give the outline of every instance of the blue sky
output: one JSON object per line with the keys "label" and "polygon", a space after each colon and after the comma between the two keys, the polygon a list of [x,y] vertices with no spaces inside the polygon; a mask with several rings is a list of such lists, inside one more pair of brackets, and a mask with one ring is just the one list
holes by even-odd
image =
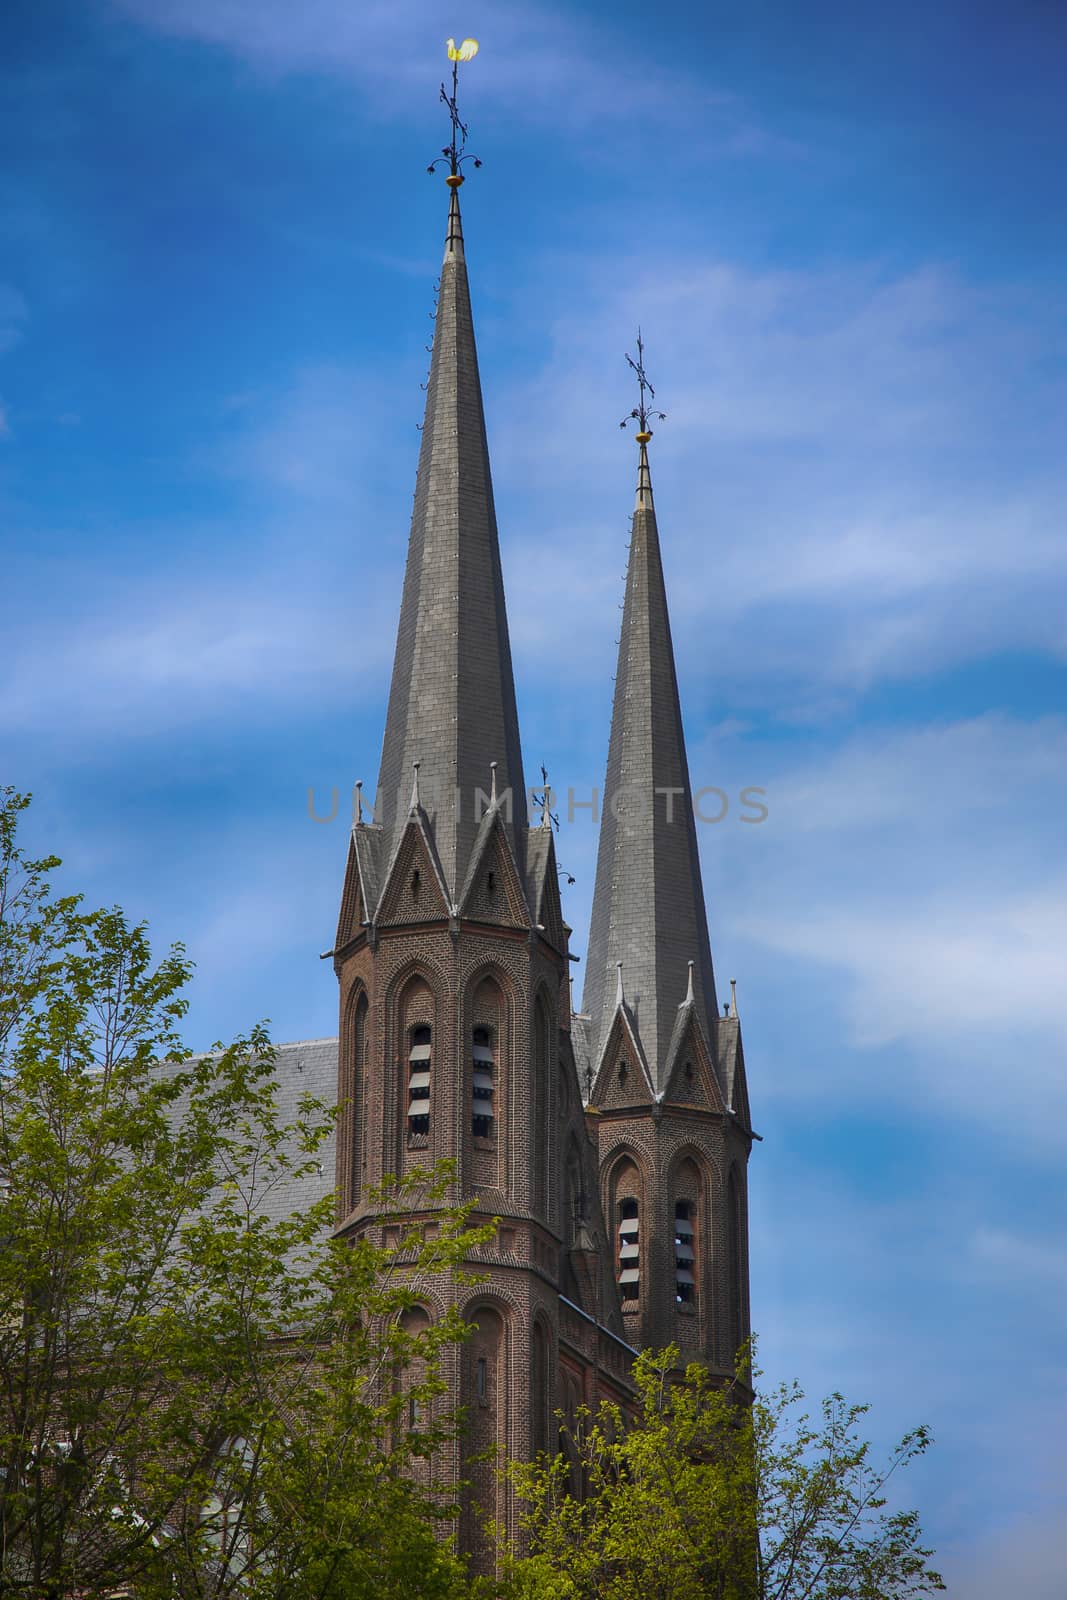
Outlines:
{"label": "blue sky", "polygon": [[[344,855],[344,822],[311,823],[306,799],[376,775],[407,529],[445,201],[423,169],[446,138],[436,97],[446,34],[481,38],[464,97],[482,167],[463,199],[527,766],[583,793],[602,782],[634,461],[616,422],[634,403],[623,358],[640,320],[663,409],[653,465],[694,782],[767,788],[767,823],[744,826],[737,804],[700,837],[718,972],[737,977],[759,1145],[752,1160],[753,1306],[767,1371],[867,1400],[879,1442],[925,1419],[939,1442],[903,1492],[918,1503],[957,1597],[1061,1596],[1065,1339],[1067,635],[1064,448],[1066,18],[1054,0],[918,4],[601,5],[346,3],[337,0],[8,0],[0,108],[0,527],[4,546],[0,706],[2,778],[35,791],[34,837],[65,856],[67,882],[150,921],[159,942],[182,937],[198,963],[188,1037],[199,1047],[268,1015],[279,1039],[332,1034],[336,992],[328,962]],[[596,833],[583,812],[559,837],[577,950],[584,950]]]}

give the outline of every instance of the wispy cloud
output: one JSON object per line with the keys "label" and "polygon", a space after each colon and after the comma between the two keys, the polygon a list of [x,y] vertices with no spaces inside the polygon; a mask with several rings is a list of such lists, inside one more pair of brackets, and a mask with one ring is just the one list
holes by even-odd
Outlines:
{"label": "wispy cloud", "polygon": [[[480,38],[484,53],[472,91],[479,105],[507,116],[509,122],[551,123],[554,129],[632,124],[634,105],[641,105],[646,146],[669,128],[683,128],[691,145],[713,145],[723,155],[747,158],[799,154],[797,143],[770,130],[735,95],[658,64],[654,49],[634,51],[631,36],[591,25],[571,11],[526,0],[503,7],[491,0],[470,0],[464,11],[464,31]],[[372,0],[355,7],[342,0],[311,0],[297,9],[281,0],[112,0],[115,8],[148,28],[223,49],[272,76],[314,72],[358,83],[366,105],[377,114],[396,118],[432,105],[437,80],[445,75],[444,39],[447,26],[433,0],[408,0],[404,7]]]}
{"label": "wispy cloud", "polygon": [[[562,649],[601,583],[607,562],[622,565],[629,476],[610,420],[619,415],[620,353],[641,321],[669,420],[657,431],[653,471],[681,661],[702,661],[708,625],[715,627],[717,672],[741,662],[748,694],[774,681],[785,690],[783,713],[821,687],[852,697],[885,679],[904,679],[1013,648],[1067,655],[1067,549],[1061,536],[1067,481],[1052,427],[1064,404],[1062,382],[1038,359],[1048,334],[1015,289],[976,289],[952,270],[930,267],[894,276],[872,265],[808,272],[762,272],[670,251],[662,235],[629,257],[538,263],[553,334],[543,373],[511,391],[493,430],[495,460],[504,495],[542,469],[539,434],[508,419],[553,414],[559,438],[583,438],[581,457],[554,452],[552,504],[538,507],[542,569],[533,595]],[[572,580],[546,603],[557,557],[573,569]],[[1017,444],[1027,468],[1007,475],[1001,467]]]}
{"label": "wispy cloud", "polygon": [[[984,1537],[949,1546],[939,1563],[953,1600],[1002,1600],[1006,1594],[1025,1596],[1027,1600],[1063,1600],[1063,1556],[1062,1499],[1047,1509],[1014,1520],[1007,1528],[1000,1522]],[[1003,1423],[1005,1430],[1012,1426],[1007,1416]]]}
{"label": "wispy cloud", "polygon": [[85,740],[161,737],[177,728],[235,719],[258,722],[309,700],[356,702],[362,694],[377,696],[389,657],[375,658],[373,637],[353,640],[351,610],[342,597],[304,586],[297,590],[276,575],[270,584],[233,578],[207,595],[202,582],[160,583],[167,600],[134,585],[114,587],[90,619],[64,629],[60,638],[33,633],[0,671],[0,726],[9,733],[53,729],[57,740],[68,748]]}
{"label": "wispy cloud", "polygon": [[1067,1311],[1062,1292],[1067,1291],[1067,1247],[1061,1237],[1040,1239],[1012,1228],[984,1226],[975,1230],[970,1242],[969,1259],[988,1283],[1001,1289],[1007,1281],[1056,1294],[1056,1306],[1061,1318]]}
{"label": "wispy cloud", "polygon": [[[853,1053],[813,1054],[801,1081],[787,1070],[771,1073],[775,1095],[808,1094],[816,1082],[846,1103],[895,1103],[1008,1128],[1015,1139],[1060,1140],[1065,1123],[1067,1084],[1050,1063],[1061,1059],[1067,1035],[1067,994],[1061,981],[1062,951],[1067,941],[1067,879],[1060,869],[1062,816],[1067,805],[1067,725],[1061,717],[1027,723],[990,715],[965,722],[885,733],[870,729],[795,769],[764,751],[770,817],[730,855],[730,879],[718,935],[730,945],[744,944],[753,965],[786,957],[804,991],[816,991],[853,1043]],[[698,747],[696,762],[711,760],[713,752]]]}

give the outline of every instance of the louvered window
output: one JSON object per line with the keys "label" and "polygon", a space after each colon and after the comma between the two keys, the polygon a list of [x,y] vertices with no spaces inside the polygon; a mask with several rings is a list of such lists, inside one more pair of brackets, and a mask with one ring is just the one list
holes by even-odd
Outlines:
{"label": "louvered window", "polygon": [[675,1206],[674,1240],[676,1301],[680,1303],[692,1303],[695,1298],[695,1239],[692,1202],[680,1199]]}
{"label": "louvered window", "polygon": [[640,1279],[639,1205],[635,1198],[625,1198],[619,1204],[618,1253],[618,1280],[623,1301],[635,1301],[639,1299]]}
{"label": "louvered window", "polygon": [[409,1136],[428,1136],[430,1115],[430,1092],[432,1055],[431,1030],[429,1026],[421,1025],[412,1030],[409,1054],[408,1101],[407,1117]]}
{"label": "louvered window", "polygon": [[472,1099],[471,1104],[472,1132],[476,1137],[489,1138],[493,1131],[495,1083],[495,1061],[490,1030],[485,1027],[475,1027],[472,1036]]}

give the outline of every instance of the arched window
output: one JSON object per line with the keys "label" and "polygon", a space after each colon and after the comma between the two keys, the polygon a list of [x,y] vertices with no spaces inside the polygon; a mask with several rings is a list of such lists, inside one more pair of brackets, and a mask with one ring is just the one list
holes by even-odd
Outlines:
{"label": "arched window", "polygon": [[472,1030],[472,1132],[475,1137],[489,1138],[493,1131],[495,1082],[495,1059],[490,1028],[479,1025]]}
{"label": "arched window", "polygon": [[353,1057],[351,1125],[352,1131],[350,1182],[350,1201],[353,1206],[357,1205],[366,1180],[367,1142],[367,1043],[369,1004],[366,993],[361,993],[356,1006],[353,1029]]}
{"label": "arched window", "polygon": [[741,1193],[735,1168],[731,1168],[728,1182],[727,1211],[729,1278],[729,1317],[731,1336],[730,1360],[733,1360],[746,1336],[744,1306],[743,1213]]}
{"label": "arched window", "polygon": [[694,1205],[691,1201],[683,1199],[675,1203],[674,1240],[675,1268],[675,1297],[678,1304],[691,1304],[696,1297],[695,1276],[696,1263],[695,1256]]}
{"label": "arched window", "polygon": [[620,1201],[618,1207],[618,1280],[623,1302],[635,1302],[639,1299],[640,1287],[640,1254],[639,1203],[636,1197],[627,1197]]}
{"label": "arched window", "polygon": [[534,1007],[534,1046],[532,1066],[533,1075],[532,1094],[533,1102],[532,1203],[535,1213],[542,1217],[546,1215],[550,1180],[549,1171],[550,1164],[548,1103],[551,1085],[551,1058],[549,1016],[543,997],[539,995]]}
{"label": "arched window", "polygon": [[587,1206],[582,1156],[577,1140],[572,1133],[568,1148],[566,1162],[567,1242],[573,1246],[580,1225],[587,1220]]}
{"label": "arched window", "polygon": [[540,1321],[535,1321],[533,1331],[531,1372],[532,1434],[532,1445],[535,1454],[546,1451],[548,1446],[548,1419],[550,1399],[548,1392],[548,1368],[547,1341],[544,1326]]}
{"label": "arched window", "polygon": [[431,1318],[423,1306],[416,1306],[405,1309],[400,1318],[400,1326],[404,1334],[413,1342],[406,1350],[403,1366],[397,1368],[396,1377],[398,1392],[407,1391],[407,1428],[415,1432],[425,1427],[429,1419],[428,1399],[422,1389],[427,1377],[427,1364],[423,1346],[415,1342],[423,1338],[431,1326]]}
{"label": "arched window", "polygon": [[489,1452],[506,1447],[508,1435],[508,1386],[506,1322],[499,1309],[482,1305],[471,1314],[472,1330],[460,1356],[463,1374],[461,1400],[466,1409],[466,1425],[464,1477],[467,1481],[461,1521],[461,1536],[465,1548],[477,1554],[484,1547],[484,1516],[497,1517],[503,1512],[498,1467]]}
{"label": "arched window", "polygon": [[432,1053],[432,1031],[429,1025],[421,1024],[411,1029],[408,1064],[408,1107],[407,1118],[409,1139],[422,1140],[428,1136],[430,1121],[430,1096]]}

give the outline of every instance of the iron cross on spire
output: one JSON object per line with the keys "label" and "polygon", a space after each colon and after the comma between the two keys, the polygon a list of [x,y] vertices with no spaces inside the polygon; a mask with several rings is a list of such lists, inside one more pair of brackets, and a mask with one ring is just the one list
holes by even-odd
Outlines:
{"label": "iron cross on spire", "polygon": [[448,109],[451,121],[451,144],[443,148],[441,155],[430,164],[427,171],[433,174],[437,166],[446,160],[449,164],[449,173],[445,181],[453,188],[457,188],[464,181],[460,169],[465,160],[473,159],[475,168],[482,164],[479,158],[465,155],[464,151],[469,129],[460,118],[457,110],[458,70],[459,63],[472,60],[479,50],[478,41],[470,38],[464,39],[458,47],[451,37],[446,44],[448,58],[452,63],[452,91],[450,96],[443,82],[440,88],[440,99]]}
{"label": "iron cross on spire", "polygon": [[636,435],[637,443],[647,444],[653,435],[649,424],[651,419],[666,420],[666,413],[648,407],[646,397],[655,399],[655,390],[648,380],[644,365],[643,352],[643,342],[640,329],[638,327],[637,342],[638,357],[636,361],[626,352],[626,360],[637,376],[639,385],[639,403],[619,425],[624,430],[631,419],[638,422],[639,430]]}

